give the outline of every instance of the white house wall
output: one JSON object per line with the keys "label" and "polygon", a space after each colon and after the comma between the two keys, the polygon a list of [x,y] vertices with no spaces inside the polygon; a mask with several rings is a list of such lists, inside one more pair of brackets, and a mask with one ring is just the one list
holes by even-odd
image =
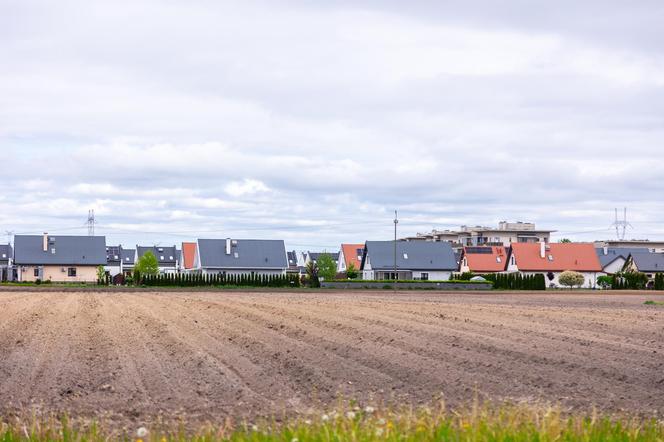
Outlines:
{"label": "white house wall", "polygon": [[623,268],[626,261],[626,259],[620,257],[610,263],[603,269],[605,273],[610,274],[614,274],[620,272]]}
{"label": "white house wall", "polygon": [[[545,283],[547,288],[566,288],[566,287],[559,283],[559,277],[562,272],[552,272],[554,277],[552,280],[549,279],[547,271],[542,271],[540,272],[520,272],[524,275],[528,275],[543,274],[545,279]],[[602,272],[577,272],[584,276],[584,282],[581,288],[596,288],[597,284],[597,278],[601,276],[606,274]]]}

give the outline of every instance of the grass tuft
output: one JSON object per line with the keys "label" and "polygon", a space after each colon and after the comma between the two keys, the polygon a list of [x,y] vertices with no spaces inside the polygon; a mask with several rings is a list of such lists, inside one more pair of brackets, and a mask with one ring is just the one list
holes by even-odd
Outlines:
{"label": "grass tuft", "polygon": [[300,418],[283,423],[267,420],[233,425],[229,420],[220,425],[209,425],[195,432],[187,433],[182,423],[171,428],[137,428],[132,432],[111,430],[102,423],[74,421],[65,417],[58,419],[52,417],[42,420],[34,418],[28,422],[18,419],[7,421],[0,420],[0,442],[46,441],[65,442],[91,442],[117,440],[140,442],[182,442],[186,441],[207,442],[225,441],[236,442],[299,442],[314,441],[318,442],[347,441],[365,442],[376,441],[510,441],[514,442],[527,441],[551,442],[556,441],[622,441],[664,441],[664,422],[653,419],[625,418],[614,418],[593,413],[586,415],[564,415],[559,408],[518,405],[506,405],[498,407],[475,405],[464,410],[450,411],[442,403],[435,408],[405,408],[397,410],[354,407]]}
{"label": "grass tuft", "polygon": [[653,305],[664,306],[664,302],[660,301],[659,301],[648,300],[643,303],[646,305]]}

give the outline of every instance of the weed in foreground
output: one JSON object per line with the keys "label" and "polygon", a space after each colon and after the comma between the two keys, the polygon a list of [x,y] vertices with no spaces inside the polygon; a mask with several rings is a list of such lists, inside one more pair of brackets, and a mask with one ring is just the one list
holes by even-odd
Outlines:
{"label": "weed in foreground", "polygon": [[658,301],[648,300],[643,303],[646,305],[651,305],[664,306],[664,302]]}
{"label": "weed in foreground", "polygon": [[467,409],[455,411],[448,410],[442,404],[435,408],[404,408],[400,410],[382,410],[371,407],[342,409],[280,423],[268,420],[234,425],[228,421],[221,425],[209,425],[189,434],[182,423],[171,429],[139,427],[131,432],[112,430],[101,422],[86,423],[71,421],[67,418],[24,421],[17,419],[10,422],[0,420],[0,442],[35,441],[90,442],[116,440],[139,442],[172,442],[191,441],[210,442],[219,441],[244,442],[369,441],[555,441],[664,441],[664,422],[653,419],[617,418],[593,413],[586,415],[565,415],[558,408],[517,405],[489,406],[473,406]]}

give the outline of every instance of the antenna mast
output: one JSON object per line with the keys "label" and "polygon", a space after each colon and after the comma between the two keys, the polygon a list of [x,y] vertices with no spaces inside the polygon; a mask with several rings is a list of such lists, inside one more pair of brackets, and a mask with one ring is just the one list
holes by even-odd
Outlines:
{"label": "antenna mast", "polygon": [[94,210],[89,210],[88,215],[87,223],[88,229],[88,236],[94,236],[95,234],[95,225],[96,223]]}

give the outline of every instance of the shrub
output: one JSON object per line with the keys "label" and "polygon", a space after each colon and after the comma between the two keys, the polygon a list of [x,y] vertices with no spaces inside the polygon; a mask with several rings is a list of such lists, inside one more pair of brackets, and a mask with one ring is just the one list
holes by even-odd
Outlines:
{"label": "shrub", "polygon": [[560,274],[558,279],[561,284],[570,288],[572,288],[576,286],[580,287],[584,284],[585,280],[584,275],[578,272],[574,271],[565,271]]}
{"label": "shrub", "polygon": [[346,273],[348,279],[354,279],[358,278],[359,274],[359,272],[356,268],[354,264],[355,263],[350,263],[347,268]]}
{"label": "shrub", "polygon": [[322,253],[319,257],[317,261],[318,271],[318,275],[326,280],[331,280],[335,278],[336,274],[336,269],[337,265],[331,255],[327,253]]}
{"label": "shrub", "polygon": [[613,286],[613,282],[614,278],[611,276],[606,275],[602,275],[597,278],[597,282],[600,287],[604,289],[612,288]]}

